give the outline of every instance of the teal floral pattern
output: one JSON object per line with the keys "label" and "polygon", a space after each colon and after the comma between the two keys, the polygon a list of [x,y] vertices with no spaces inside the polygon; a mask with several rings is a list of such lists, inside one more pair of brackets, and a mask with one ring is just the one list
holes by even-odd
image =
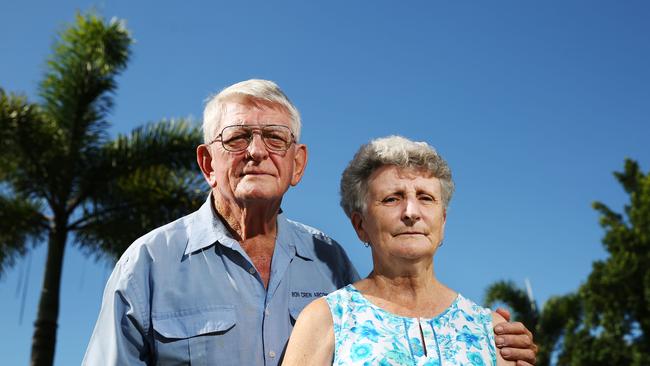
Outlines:
{"label": "teal floral pattern", "polygon": [[483,366],[496,366],[496,352],[492,327],[491,311],[481,307],[459,294],[451,306],[438,316],[430,319],[402,317],[388,312],[372,304],[351,284],[326,296],[333,319],[335,338],[335,349],[333,365],[357,365],[368,366],[372,365],[391,366],[401,365],[418,366],[453,366],[460,365]]}

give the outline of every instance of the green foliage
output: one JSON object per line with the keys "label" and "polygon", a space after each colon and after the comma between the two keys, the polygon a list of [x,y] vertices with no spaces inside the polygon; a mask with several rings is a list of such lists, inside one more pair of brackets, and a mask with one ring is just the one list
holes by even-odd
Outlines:
{"label": "green foliage", "polygon": [[41,213],[41,207],[37,202],[18,196],[10,197],[0,194],[0,275],[15,264],[16,259],[26,254],[29,248],[28,243],[29,240],[36,241],[42,239],[42,233],[46,230],[47,220]]}
{"label": "green foliage", "polygon": [[539,321],[535,323],[527,312],[532,305],[526,302],[522,290],[518,289],[511,283],[496,283],[488,289],[488,303],[503,302],[512,307],[514,318],[522,320],[534,333],[540,348],[538,365],[548,365],[550,353],[559,345],[557,365],[567,366],[608,365],[630,365],[635,366],[650,365],[650,173],[643,174],[636,162],[628,159],[623,171],[613,173],[631,199],[624,207],[623,213],[617,213],[601,202],[596,202],[592,205],[600,214],[600,224],[605,231],[603,243],[610,256],[606,259],[594,262],[591,274],[574,294],[549,299],[538,316]]}
{"label": "green foliage", "polygon": [[127,67],[132,39],[123,22],[116,20],[106,22],[95,14],[78,14],[74,23],[59,34],[47,63],[47,70],[39,89],[40,103],[31,103],[23,96],[7,93],[0,87],[0,276],[31,248],[30,242],[37,244],[47,237],[48,255],[32,347],[32,364],[52,364],[56,334],[61,270],[64,249],[70,237],[87,255],[116,259],[135,238],[154,228],[179,217],[197,208],[205,197],[195,165],[195,148],[201,141],[201,130],[186,120],[164,121],[138,128],[111,141],[106,130],[110,126],[106,119],[113,105],[113,94],[117,88],[116,77]]}
{"label": "green foliage", "polygon": [[628,159],[623,171],[613,173],[631,199],[624,207],[623,213],[617,213],[602,203],[596,202],[592,205],[600,214],[600,224],[606,232],[602,242],[609,254],[608,259],[594,262],[591,274],[579,290],[583,311],[582,328],[576,327],[574,332],[568,334],[565,340],[565,349],[561,355],[562,365],[650,365],[650,173],[643,174],[636,162]]}
{"label": "green foliage", "polygon": [[491,285],[486,292],[485,303],[491,306],[500,301],[506,302],[508,306],[512,309],[513,315],[520,321],[526,325],[534,328],[537,324],[539,315],[535,303],[530,300],[525,290],[519,288],[511,281],[500,281]]}

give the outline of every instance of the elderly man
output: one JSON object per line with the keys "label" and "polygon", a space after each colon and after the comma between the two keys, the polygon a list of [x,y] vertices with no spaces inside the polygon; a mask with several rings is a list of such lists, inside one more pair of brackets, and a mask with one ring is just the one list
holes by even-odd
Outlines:
{"label": "elderly man", "polygon": [[[118,261],[105,289],[101,311],[83,362],[87,365],[123,365],[146,364],[175,365],[278,365],[297,315],[310,301],[359,279],[358,275],[342,248],[336,242],[317,230],[285,218],[279,209],[286,190],[301,180],[307,161],[307,147],[299,143],[300,119],[298,111],[273,81],[249,80],[227,87],[207,103],[204,113],[204,143],[197,148],[197,162],[211,189],[209,197],[198,211],[153,231],[135,241]],[[535,360],[530,333],[519,323],[504,325],[504,343],[509,345],[510,359]]]}

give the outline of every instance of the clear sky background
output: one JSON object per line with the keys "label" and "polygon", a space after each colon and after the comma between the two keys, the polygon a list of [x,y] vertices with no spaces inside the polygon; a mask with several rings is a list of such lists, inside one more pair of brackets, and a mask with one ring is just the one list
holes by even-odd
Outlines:
{"label": "clear sky background", "polygon": [[[499,279],[511,279],[522,286],[527,277],[540,304],[551,296],[574,291],[590,272],[592,261],[606,257],[600,242],[603,233],[590,203],[599,199],[619,211],[628,198],[611,174],[622,169],[625,157],[637,159],[645,172],[650,168],[650,3],[644,1],[517,1],[463,2],[441,1],[402,2],[394,1],[209,1],[13,1],[0,2],[0,87],[37,100],[36,89],[57,30],[72,21],[76,10],[97,9],[105,18],[123,17],[136,40],[128,69],[120,78],[111,120],[113,134],[124,133],[141,124],[166,118],[192,116],[199,123],[205,97],[232,83],[253,77],[275,80],[299,108],[303,118],[303,142],[309,146],[309,166],[301,185],[290,190],[282,206],[288,217],[315,226],[337,239],[345,248],[363,275],[371,268],[370,252],[359,242],[338,203],[338,183],[341,172],[359,146],[374,137],[396,134],[432,143],[449,162],[458,188],[448,214],[446,240],[435,259],[438,277],[454,289],[481,303],[486,286]],[[113,264],[86,258],[70,245],[65,258],[55,365],[79,365],[98,313],[103,287]],[[27,365],[44,264],[44,249],[42,245],[0,279],[0,355],[2,365]]]}

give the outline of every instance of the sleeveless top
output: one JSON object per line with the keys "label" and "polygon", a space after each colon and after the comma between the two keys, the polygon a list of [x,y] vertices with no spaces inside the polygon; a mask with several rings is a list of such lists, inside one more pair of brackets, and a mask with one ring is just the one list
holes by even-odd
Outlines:
{"label": "sleeveless top", "polygon": [[458,294],[455,300],[444,312],[433,318],[412,318],[396,315],[380,308],[368,301],[352,284],[329,294],[326,299],[332,315],[335,340],[333,365],[376,365],[449,366],[453,365],[496,366],[496,353],[492,328],[491,311],[478,305]]}

